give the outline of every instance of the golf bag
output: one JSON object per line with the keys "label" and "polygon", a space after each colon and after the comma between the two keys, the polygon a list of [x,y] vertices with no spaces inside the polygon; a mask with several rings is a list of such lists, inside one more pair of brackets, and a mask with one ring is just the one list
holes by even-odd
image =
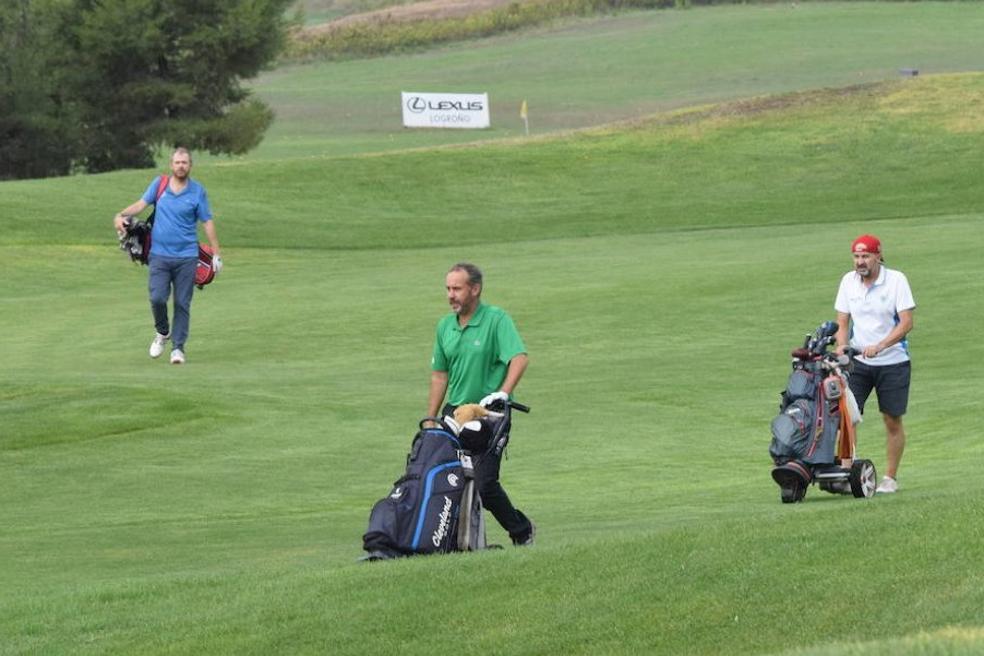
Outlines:
{"label": "golf bag", "polygon": [[161,175],[158,182],[155,199],[155,206],[147,220],[143,221],[128,217],[124,224],[124,231],[119,240],[121,249],[136,263],[146,265],[148,264],[151,247],[151,238],[153,225],[156,213],[156,201],[159,201],[167,187],[169,180],[168,175]]}
{"label": "golf bag", "polygon": [[[785,390],[781,393],[780,412],[771,422],[772,436],[769,453],[777,463],[794,459],[810,464],[819,464],[833,462],[840,430],[840,404],[825,402],[838,400],[840,391],[838,380],[826,384],[820,361],[809,360],[796,360]],[[832,399],[829,395],[830,391],[837,395]]]}
{"label": "golf bag", "polygon": [[[377,560],[417,554],[441,553],[482,549],[486,547],[484,518],[480,498],[475,488],[474,469],[471,455],[464,450],[458,438],[445,423],[435,419],[425,419],[413,440],[404,475],[395,482],[389,494],[375,504],[370,514],[368,529],[363,538],[366,560]],[[439,421],[440,428],[422,428],[427,421]]]}
{"label": "golf bag", "polygon": [[875,469],[869,460],[855,460],[856,439],[855,425],[861,421],[861,415],[848,383],[854,351],[849,350],[842,356],[828,350],[836,340],[837,323],[827,321],[805,339],[804,346],[792,352],[792,371],[781,394],[779,413],[771,422],[772,437],[769,450],[774,466],[771,476],[780,487],[780,498],[785,503],[802,501],[811,482],[818,482],[822,490],[834,493],[850,493],[857,497],[871,498],[875,488]]}
{"label": "golf bag", "polygon": [[120,248],[136,263],[146,265],[148,264],[151,242],[152,223],[128,218],[124,224],[124,232],[120,237]]}
{"label": "golf bag", "polygon": [[[394,483],[389,495],[376,503],[370,514],[368,530],[363,536],[364,560],[379,560],[411,555],[498,548],[487,544],[484,514],[476,479],[476,468],[482,459],[493,454],[500,456],[508,443],[512,409],[528,413],[530,408],[511,400],[499,400],[482,412],[486,415],[458,422],[452,417],[423,419],[412,443],[404,475]],[[437,428],[424,428],[424,423],[438,423]]]}
{"label": "golf bag", "polygon": [[213,281],[215,277],[215,271],[213,268],[213,251],[211,247],[205,244],[199,244],[198,262],[196,270],[195,281],[196,287],[200,290]]}

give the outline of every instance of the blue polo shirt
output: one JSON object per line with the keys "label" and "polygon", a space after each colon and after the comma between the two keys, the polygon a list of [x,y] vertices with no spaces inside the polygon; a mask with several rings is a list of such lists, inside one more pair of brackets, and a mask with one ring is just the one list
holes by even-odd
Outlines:
{"label": "blue polo shirt", "polygon": [[151,255],[176,258],[193,258],[198,256],[198,245],[197,224],[212,219],[206,191],[202,185],[190,178],[183,191],[175,195],[168,186],[159,200],[155,198],[161,177],[155,177],[148,187],[142,198],[148,204],[156,204],[156,211],[151,240]]}

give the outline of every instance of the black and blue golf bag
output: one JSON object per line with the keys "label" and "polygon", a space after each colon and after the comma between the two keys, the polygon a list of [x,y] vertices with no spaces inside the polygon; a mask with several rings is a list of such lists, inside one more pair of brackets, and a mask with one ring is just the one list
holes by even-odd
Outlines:
{"label": "black and blue golf bag", "polygon": [[443,424],[438,428],[423,428],[424,420],[412,443],[408,456],[404,475],[395,482],[389,494],[375,504],[370,514],[368,529],[363,538],[366,560],[377,560],[411,555],[473,550],[485,548],[485,528],[481,502],[475,486],[472,458],[455,435]]}

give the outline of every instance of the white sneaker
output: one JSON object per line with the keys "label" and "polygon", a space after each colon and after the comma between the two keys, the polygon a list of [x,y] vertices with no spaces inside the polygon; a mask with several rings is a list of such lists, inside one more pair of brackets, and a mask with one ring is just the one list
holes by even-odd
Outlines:
{"label": "white sneaker", "polygon": [[151,358],[157,358],[161,356],[164,350],[164,347],[169,338],[169,334],[165,335],[157,333],[149,348],[149,354]]}
{"label": "white sneaker", "polygon": [[876,489],[876,493],[894,493],[898,491],[898,484],[896,480],[888,476],[884,476]]}
{"label": "white sneaker", "polygon": [[178,349],[171,350],[170,359],[170,364],[185,364],[185,356],[182,350]]}

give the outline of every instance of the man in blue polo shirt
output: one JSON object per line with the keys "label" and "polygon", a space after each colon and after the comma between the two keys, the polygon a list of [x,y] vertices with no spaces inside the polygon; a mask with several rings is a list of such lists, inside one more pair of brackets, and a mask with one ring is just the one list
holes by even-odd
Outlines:
{"label": "man in blue polo shirt", "polygon": [[[440,415],[451,415],[457,406],[470,403],[479,403],[485,407],[498,399],[507,400],[520,380],[528,364],[526,348],[510,316],[503,309],[480,302],[483,280],[481,271],[472,263],[458,263],[446,275],[447,296],[452,312],[439,320],[431,365],[431,377],[427,417],[436,417],[447,396],[447,402]],[[515,508],[499,481],[501,453],[490,452],[476,462],[476,477],[482,503],[509,534],[514,546],[528,546],[534,543],[535,525],[522,512]]]}
{"label": "man in blue polo shirt", "polygon": [[911,372],[907,335],[912,329],[915,303],[906,275],[883,265],[881,241],[872,235],[862,235],[853,242],[851,247],[854,269],[843,276],[835,299],[838,327],[836,337],[839,353],[849,345],[862,353],[856,357],[849,385],[862,411],[871,391],[875,389],[886,430],[887,459],[886,474],[875,490],[879,493],[893,493],[898,490],[897,473],[905,447],[905,435],[902,418],[907,409]]}
{"label": "man in blue polo shirt", "polygon": [[[220,250],[206,191],[202,185],[189,177],[192,164],[191,154],[185,148],[177,148],[172,155],[170,164],[171,174],[162,195],[158,198],[159,178],[153,180],[141,198],[116,215],[113,221],[117,232],[122,234],[127,219],[140,213],[149,205],[156,204],[156,211],[151,236],[151,247],[149,261],[149,292],[156,333],[149,349],[150,357],[157,358],[163,353],[166,342],[170,340],[173,346],[170,356],[171,364],[184,364],[186,358],[184,350],[189,331],[190,310],[198,261],[198,244],[197,225],[201,223],[213,251],[212,268],[217,275],[222,269]],[[167,304],[173,288],[173,327],[169,321]]]}

